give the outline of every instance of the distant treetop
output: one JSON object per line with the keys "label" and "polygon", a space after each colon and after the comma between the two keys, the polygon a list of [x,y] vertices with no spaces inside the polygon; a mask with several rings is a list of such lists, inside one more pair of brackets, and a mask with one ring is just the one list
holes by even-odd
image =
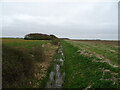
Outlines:
{"label": "distant treetop", "polygon": [[46,40],[59,39],[54,35],[50,35],[38,33],[31,33],[24,36],[25,41],[26,40]]}

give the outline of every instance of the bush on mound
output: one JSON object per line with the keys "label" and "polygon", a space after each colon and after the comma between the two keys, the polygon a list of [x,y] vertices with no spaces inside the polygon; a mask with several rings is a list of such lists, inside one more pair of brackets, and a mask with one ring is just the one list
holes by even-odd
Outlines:
{"label": "bush on mound", "polygon": [[31,33],[26,35],[25,35],[24,39],[27,40],[51,40],[57,38],[55,39],[59,39],[54,35],[50,35],[38,33]]}

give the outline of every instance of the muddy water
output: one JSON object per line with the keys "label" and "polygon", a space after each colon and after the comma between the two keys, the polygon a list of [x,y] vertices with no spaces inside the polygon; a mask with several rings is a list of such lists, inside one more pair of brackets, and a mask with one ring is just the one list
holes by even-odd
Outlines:
{"label": "muddy water", "polygon": [[63,48],[61,45],[59,49],[58,50],[58,55],[60,56],[54,59],[54,64],[55,62],[53,70],[51,71],[49,75],[49,79],[46,85],[46,88],[61,88],[64,80],[65,74],[65,72],[61,72],[60,70],[62,66],[63,68],[64,63],[64,59]]}

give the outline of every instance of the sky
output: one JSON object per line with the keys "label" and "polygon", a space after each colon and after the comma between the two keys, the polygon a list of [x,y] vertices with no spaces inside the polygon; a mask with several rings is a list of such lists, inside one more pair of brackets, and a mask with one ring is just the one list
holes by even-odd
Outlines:
{"label": "sky", "polygon": [[3,37],[25,37],[23,36],[29,33],[38,33],[49,34],[53,34],[61,38],[81,39],[93,39],[112,40],[117,40],[118,38],[118,1],[120,0],[1,0],[0,7],[1,14],[0,15],[0,27],[2,30],[2,35],[0,34]]}

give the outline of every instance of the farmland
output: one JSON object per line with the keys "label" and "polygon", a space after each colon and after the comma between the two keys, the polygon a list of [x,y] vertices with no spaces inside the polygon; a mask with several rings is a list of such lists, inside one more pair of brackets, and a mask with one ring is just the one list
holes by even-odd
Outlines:
{"label": "farmland", "polygon": [[50,66],[50,64],[55,53],[58,47],[56,45],[52,45],[50,40],[27,40],[19,39],[10,38],[6,39],[2,39],[2,45],[3,55],[2,53],[3,60],[2,65],[3,63],[3,88],[37,88],[41,87],[40,88],[45,86],[45,81],[47,77],[48,73],[48,69]]}
{"label": "farmland", "polygon": [[95,56],[96,56],[101,59],[107,59],[105,60],[109,62],[108,63],[114,66],[117,66],[118,64],[119,59],[118,61],[118,53],[119,55],[118,50],[118,46],[119,48],[118,43],[117,41],[72,41],[74,45],[79,47],[79,48],[83,50],[81,51],[86,51],[90,53]]}
{"label": "farmland", "polygon": [[63,85],[64,88],[120,88],[120,78],[118,58],[118,46],[117,42],[113,42],[103,41],[105,42],[97,41],[82,41],[70,40],[66,40],[68,41],[63,41],[62,43],[64,47],[65,62],[65,66],[66,76],[65,81]]}
{"label": "farmland", "polygon": [[85,88],[83,89],[90,88],[120,88],[120,84],[119,61],[118,55],[119,55],[118,51],[119,47],[117,41],[112,41],[90,40],[62,40],[60,41],[60,45],[54,45],[52,41],[50,40],[29,40],[8,38],[6,39],[2,39],[2,45],[3,55],[2,53],[3,61],[3,87],[7,87],[12,88],[14,87],[19,88],[50,88]]}

